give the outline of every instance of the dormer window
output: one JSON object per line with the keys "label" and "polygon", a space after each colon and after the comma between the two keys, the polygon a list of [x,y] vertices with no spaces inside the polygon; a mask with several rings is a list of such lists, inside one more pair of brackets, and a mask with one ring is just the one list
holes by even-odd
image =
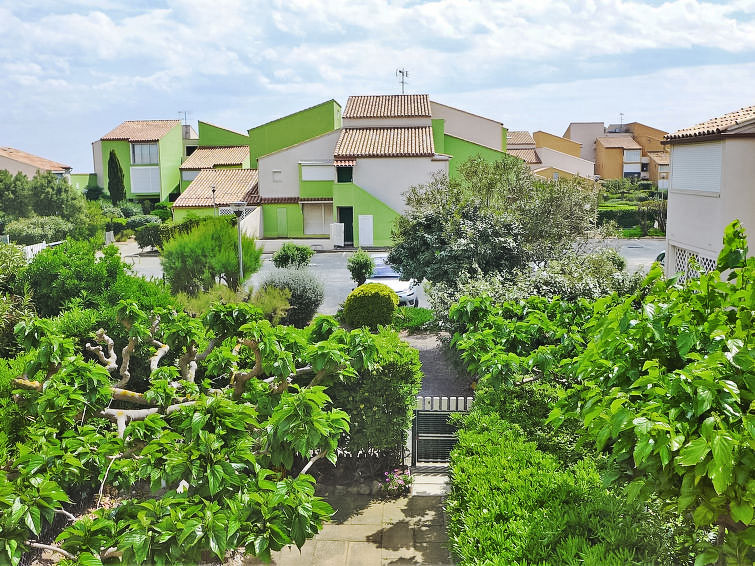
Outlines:
{"label": "dormer window", "polygon": [[131,163],[134,165],[156,165],[159,163],[158,150],[158,143],[131,143]]}

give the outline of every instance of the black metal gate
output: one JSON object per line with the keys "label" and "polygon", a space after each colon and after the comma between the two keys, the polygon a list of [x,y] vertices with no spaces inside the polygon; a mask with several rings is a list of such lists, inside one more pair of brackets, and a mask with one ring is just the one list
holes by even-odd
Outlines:
{"label": "black metal gate", "polygon": [[449,421],[452,413],[468,411],[472,401],[472,397],[418,397],[413,421],[412,434],[412,464],[431,462],[448,462],[450,453],[456,442],[456,426]]}

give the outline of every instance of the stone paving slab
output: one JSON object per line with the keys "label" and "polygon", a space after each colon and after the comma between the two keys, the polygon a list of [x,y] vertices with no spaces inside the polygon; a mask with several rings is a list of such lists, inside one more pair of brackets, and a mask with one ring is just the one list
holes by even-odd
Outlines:
{"label": "stone paving slab", "polygon": [[[332,520],[311,540],[307,541],[301,551],[292,546],[273,554],[272,564],[278,566],[298,565],[303,566],[379,566],[404,564],[442,566],[454,564],[447,548],[446,523],[442,496],[412,496],[389,500],[376,499],[368,496],[324,496],[336,511]],[[256,566],[264,563],[248,556],[241,563],[245,566]]]}

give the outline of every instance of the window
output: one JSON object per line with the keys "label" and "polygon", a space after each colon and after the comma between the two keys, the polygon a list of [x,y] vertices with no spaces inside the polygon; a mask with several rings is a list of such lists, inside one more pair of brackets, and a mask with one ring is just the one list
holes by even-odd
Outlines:
{"label": "window", "polygon": [[625,149],[623,153],[624,157],[623,161],[626,163],[637,163],[641,161],[641,155],[642,151],[638,149],[636,150],[629,150]]}
{"label": "window", "polygon": [[337,183],[348,183],[352,182],[353,178],[353,166],[348,166],[346,167],[336,167],[337,173]]}
{"label": "window", "polygon": [[137,144],[131,144],[131,160],[133,165],[155,165],[159,163],[158,152],[158,143],[139,143]]}
{"label": "window", "polygon": [[194,180],[197,176],[199,172],[198,170],[185,170],[181,172],[181,177],[183,181],[190,181]]}
{"label": "window", "polygon": [[161,189],[160,184],[160,168],[156,166],[151,167],[131,167],[130,171],[131,175],[131,194],[159,194]]}
{"label": "window", "polygon": [[280,170],[273,170],[272,173],[272,180],[274,183],[278,183],[282,182],[282,171]]}
{"label": "window", "polygon": [[186,157],[190,156],[191,155],[196,151],[197,147],[198,146],[186,146]]}

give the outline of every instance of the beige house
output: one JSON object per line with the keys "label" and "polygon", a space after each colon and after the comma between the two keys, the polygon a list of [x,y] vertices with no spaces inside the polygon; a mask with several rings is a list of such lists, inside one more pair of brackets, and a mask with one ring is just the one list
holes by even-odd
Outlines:
{"label": "beige house", "polygon": [[38,172],[46,173],[50,172],[59,177],[69,179],[72,167],[10,147],[0,147],[0,170],[7,170],[14,175],[20,172],[31,178]]}
{"label": "beige house", "polygon": [[689,259],[693,257],[704,269],[709,270],[715,267],[717,256],[721,249],[724,227],[738,218],[751,236],[755,231],[755,106],[750,106],[675,132],[666,136],[664,142],[671,150],[667,230],[666,272],[669,276],[679,271],[687,272]]}
{"label": "beige house", "polygon": [[594,175],[594,163],[581,158],[581,147],[579,143],[542,131],[538,131],[531,134],[525,131],[508,131],[507,136],[507,153],[524,160],[535,174],[543,178],[554,179],[579,176],[592,179]]}
{"label": "beige house", "polygon": [[595,172],[603,179],[618,179],[630,177],[640,178],[642,163],[642,147],[629,135],[599,137],[596,141],[596,151]]}
{"label": "beige house", "polygon": [[669,186],[670,166],[670,154],[666,151],[652,151],[648,153],[648,179],[656,184],[659,190],[667,190]]}

